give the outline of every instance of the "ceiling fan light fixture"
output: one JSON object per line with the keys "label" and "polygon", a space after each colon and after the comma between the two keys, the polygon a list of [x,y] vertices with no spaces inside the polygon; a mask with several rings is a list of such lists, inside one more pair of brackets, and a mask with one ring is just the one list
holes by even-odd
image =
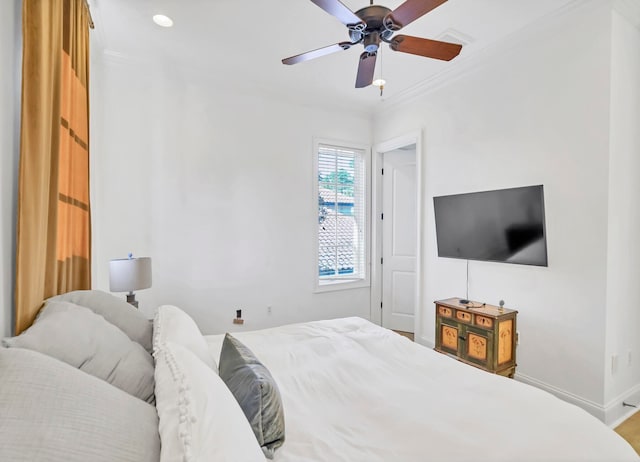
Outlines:
{"label": "ceiling fan light fixture", "polygon": [[379,78],[372,82],[372,86],[373,85],[377,87],[383,87],[386,83],[385,79]]}
{"label": "ceiling fan light fixture", "polygon": [[373,31],[368,34],[364,36],[363,42],[365,51],[369,53],[374,53],[378,51],[380,40],[380,35],[377,31]]}
{"label": "ceiling fan light fixture", "polygon": [[173,25],[173,20],[167,16],[161,14],[157,14],[153,16],[153,21],[158,25],[162,27],[172,27]]}
{"label": "ceiling fan light fixture", "polygon": [[[370,5],[353,12],[339,0],[312,0],[310,1],[343,23],[348,29],[351,42],[344,42],[299,54],[282,60],[282,64],[294,64],[348,49],[356,45],[363,44],[364,50],[359,59],[355,88],[363,88],[372,84],[377,59],[380,53],[380,44],[385,41],[393,51],[411,54],[444,61],[450,61],[460,53],[462,45],[454,43],[404,35],[394,35],[395,32],[403,28],[447,1],[448,0],[405,0],[395,10],[375,4],[371,0]],[[384,82],[380,77],[377,81],[381,95],[384,87]]]}

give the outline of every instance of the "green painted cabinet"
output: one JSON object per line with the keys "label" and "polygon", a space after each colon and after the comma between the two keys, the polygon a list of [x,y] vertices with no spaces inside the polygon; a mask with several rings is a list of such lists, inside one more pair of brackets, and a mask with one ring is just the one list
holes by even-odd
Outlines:
{"label": "green painted cabinet", "polygon": [[466,363],[490,372],[510,377],[514,377],[516,366],[516,323],[517,311],[476,302],[461,304],[459,298],[452,298],[435,302],[436,328],[436,335],[435,350]]}

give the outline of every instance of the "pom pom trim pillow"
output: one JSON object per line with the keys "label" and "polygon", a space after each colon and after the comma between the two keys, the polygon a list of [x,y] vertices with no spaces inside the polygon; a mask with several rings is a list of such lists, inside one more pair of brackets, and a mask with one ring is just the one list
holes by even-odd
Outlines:
{"label": "pom pom trim pillow", "polygon": [[176,343],[159,344],[154,354],[156,361],[156,406],[160,421],[159,425],[161,442],[160,462],[186,462],[205,461],[228,462],[244,462],[265,461],[264,456],[244,415],[238,404],[217,373],[207,366],[189,350]]}
{"label": "pom pom trim pillow", "polygon": [[206,342],[195,322],[188,314],[176,306],[168,305],[164,305],[159,307],[153,321],[153,339],[154,351],[167,342],[171,342],[183,346],[193,353],[208,366],[217,372],[218,368]]}

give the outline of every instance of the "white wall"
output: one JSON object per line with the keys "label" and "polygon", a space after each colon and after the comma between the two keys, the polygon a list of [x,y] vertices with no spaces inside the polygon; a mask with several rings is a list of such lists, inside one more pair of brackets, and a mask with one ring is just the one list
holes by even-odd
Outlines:
{"label": "white wall", "polygon": [[17,177],[19,150],[20,77],[21,57],[21,9],[19,0],[3,0],[0,4],[0,66],[2,70],[2,77],[0,81],[0,273],[0,336],[12,335],[13,327],[13,298],[14,286],[15,244]]}
{"label": "white wall", "polygon": [[607,302],[607,336],[604,372],[605,380],[605,403],[612,407],[613,417],[618,417],[625,411],[620,404],[621,399],[637,404],[640,399],[640,337],[637,330],[640,325],[640,310],[636,301],[640,287],[640,244],[639,240],[640,210],[638,204],[640,193],[640,30],[632,25],[618,12],[614,10],[612,18],[611,73],[612,86],[611,97],[611,128],[609,174],[609,212]]}
{"label": "white wall", "polygon": [[[205,333],[232,331],[235,309],[243,309],[246,330],[299,321],[353,315],[369,318],[369,292],[368,288],[318,294],[312,293],[315,273],[313,229],[317,224],[316,208],[312,200],[312,141],[314,136],[367,143],[370,138],[370,120],[363,115],[333,112],[284,101],[250,88],[237,87],[234,82],[216,83],[211,75],[195,76],[165,67],[139,64],[105,56],[99,92],[92,93],[92,135],[94,243],[94,286],[108,291],[108,260],[125,257],[128,252],[153,258],[153,288],[137,293],[142,307],[149,315],[157,304],[176,304],[191,314]],[[267,315],[267,306],[272,306],[272,315]]]}
{"label": "white wall", "polygon": [[375,141],[382,141],[423,127],[423,177],[425,182],[423,267],[425,271],[425,293],[418,335],[424,343],[434,342],[434,300],[465,294],[465,261],[437,257],[432,197],[438,195],[539,184],[544,184],[549,264],[547,268],[471,261],[469,298],[494,304],[504,298],[507,307],[519,310],[518,325],[521,341],[518,350],[518,375],[540,385],[562,390],[596,414],[602,409],[604,391],[603,364],[605,336],[607,229],[607,183],[609,136],[609,70],[611,30],[609,10],[600,7],[577,10],[537,25],[534,32],[525,32],[481,57],[482,62],[430,93],[380,112],[374,123]]}
{"label": "white wall", "polygon": [[[149,314],[157,304],[174,303],[189,311],[206,334],[234,330],[231,319],[236,308],[244,309],[246,330],[297,321],[350,315],[369,316],[368,289],[313,295],[313,225],[311,146],[313,136],[366,142],[373,132],[376,143],[423,129],[424,225],[422,260],[425,289],[417,340],[430,344],[434,339],[433,300],[465,294],[465,262],[437,257],[432,197],[437,195],[544,183],[549,267],[545,268],[471,261],[470,298],[495,303],[504,298],[508,307],[519,309],[518,377],[571,399],[603,419],[610,403],[638,382],[638,342],[631,326],[638,326],[637,310],[620,302],[634,295],[637,272],[637,242],[628,255],[623,244],[639,221],[637,209],[623,218],[619,212],[629,211],[629,198],[638,198],[638,135],[633,132],[638,120],[638,59],[636,33],[612,14],[609,2],[590,2],[554,18],[549,18],[479,56],[480,60],[430,92],[399,104],[385,104],[372,124],[361,115],[310,107],[228,82],[220,82],[215,75],[195,76],[169,66],[147,65],[101,56],[92,69],[102,71],[92,86],[92,200],[94,223],[94,286],[108,291],[108,260],[132,252],[154,258],[154,288],[138,293],[144,311]],[[623,355],[630,349],[636,362],[612,377],[609,359],[612,354]]]}

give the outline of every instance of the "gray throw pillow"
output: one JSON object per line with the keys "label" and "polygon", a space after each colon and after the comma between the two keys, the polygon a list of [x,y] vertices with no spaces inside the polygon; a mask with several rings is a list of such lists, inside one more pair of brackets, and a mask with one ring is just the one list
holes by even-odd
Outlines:
{"label": "gray throw pillow", "polygon": [[108,321],[122,330],[131,340],[140,344],[150,353],[152,352],[152,320],[148,318],[122,298],[99,290],[80,290],[70,292],[50,298],[45,302],[54,301],[61,301],[70,302],[90,309],[97,314],[101,315]]}
{"label": "gray throw pillow", "polygon": [[157,462],[160,457],[160,443],[158,431],[158,418],[154,407],[121,391],[102,381],[53,358],[29,350],[0,348],[0,461],[20,462]]}
{"label": "gray throw pillow", "polygon": [[154,403],[154,367],[153,358],[137,343],[130,340],[121,330],[87,308],[65,302],[50,301],[34,324],[20,335],[3,339],[3,346],[23,348],[36,351],[60,360],[87,373],[106,381],[134,396],[150,403]]}
{"label": "gray throw pillow", "polygon": [[266,368],[245,345],[227,333],[223,342],[219,364],[219,374],[238,402],[248,420],[257,439],[265,455],[269,459],[273,458],[274,451],[283,444],[285,437],[284,411],[278,387],[270,373]]}

